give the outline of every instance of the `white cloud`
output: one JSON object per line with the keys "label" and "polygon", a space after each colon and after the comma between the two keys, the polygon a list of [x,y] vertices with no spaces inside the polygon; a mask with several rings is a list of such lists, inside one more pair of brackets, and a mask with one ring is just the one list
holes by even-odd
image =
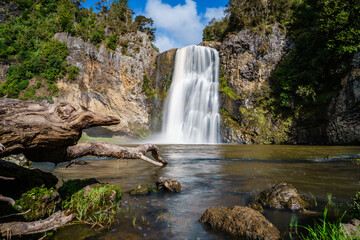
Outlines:
{"label": "white cloud", "polygon": [[156,45],[159,49],[162,52],[172,48],[177,48],[200,43],[202,40],[202,32],[204,28],[212,18],[220,19],[224,17],[224,7],[214,8],[207,8],[204,14],[200,14],[197,10],[196,2],[192,0],[185,0],[185,4],[173,6],[162,2],[162,0],[147,0],[144,15],[150,17],[154,20],[154,27],[156,27]]}
{"label": "white cloud", "polygon": [[201,42],[202,36],[202,32],[204,25],[201,18],[196,9],[196,3],[192,0],[186,0],[184,5],[177,5],[173,7],[168,4],[164,3],[160,0],[148,0],[145,10],[146,17],[151,17],[154,21],[154,25],[157,29],[157,40],[156,44],[159,48],[161,52],[170,48],[181,47]]}
{"label": "white cloud", "polygon": [[214,18],[218,20],[222,19],[225,15],[224,14],[225,7],[220,7],[216,8],[207,8],[204,16],[207,21],[208,22],[212,20]]}
{"label": "white cloud", "polygon": [[160,52],[162,52],[176,47],[177,46],[182,45],[178,43],[175,40],[170,38],[165,35],[160,34],[156,36],[156,40],[155,45],[159,48]]}

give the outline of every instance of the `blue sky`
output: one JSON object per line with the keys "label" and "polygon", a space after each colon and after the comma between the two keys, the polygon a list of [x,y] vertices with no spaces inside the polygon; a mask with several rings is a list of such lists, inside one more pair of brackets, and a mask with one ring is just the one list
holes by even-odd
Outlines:
{"label": "blue sky", "polygon": [[[224,15],[223,11],[228,0],[129,0],[129,6],[135,13],[135,15],[143,15],[147,17],[151,17],[154,21],[154,27],[156,27],[156,40],[155,44],[160,50],[162,52],[172,48],[178,48],[189,45],[201,43],[202,39],[202,30],[212,18],[221,19]],[[87,7],[96,5],[95,4],[98,0],[87,0],[83,6]]]}

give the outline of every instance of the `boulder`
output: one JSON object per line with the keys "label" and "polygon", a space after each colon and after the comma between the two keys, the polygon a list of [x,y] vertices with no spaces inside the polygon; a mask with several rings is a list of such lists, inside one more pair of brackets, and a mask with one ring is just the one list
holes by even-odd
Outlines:
{"label": "boulder", "polygon": [[291,184],[284,183],[280,183],[269,189],[262,192],[258,195],[253,198],[248,205],[249,207],[263,212],[262,208],[265,207],[277,209],[298,210],[302,210],[312,205],[311,202],[304,197],[300,195],[297,191]]}
{"label": "boulder", "polygon": [[180,192],[181,190],[181,184],[175,179],[169,179],[162,177],[161,177],[156,181],[157,190],[161,190],[171,192]]}
{"label": "boulder", "polygon": [[234,206],[233,208],[221,207],[212,207],[206,210],[202,216],[199,221],[210,226],[213,229],[222,231],[232,235],[236,237],[243,238],[260,240],[264,239],[268,240],[279,239],[280,237],[280,233],[278,229],[270,222],[259,212],[251,208],[243,206]]}
{"label": "boulder", "polygon": [[343,224],[342,223],[343,230],[355,239],[359,239],[360,237],[360,220],[358,219],[352,219],[349,223]]}
{"label": "boulder", "polygon": [[49,189],[37,187],[25,193],[23,193],[20,199],[16,201],[16,207],[23,212],[28,212],[24,216],[26,220],[30,221],[34,221],[36,220],[45,218],[49,216],[57,210],[60,206],[61,200],[60,196],[58,192],[52,188]]}

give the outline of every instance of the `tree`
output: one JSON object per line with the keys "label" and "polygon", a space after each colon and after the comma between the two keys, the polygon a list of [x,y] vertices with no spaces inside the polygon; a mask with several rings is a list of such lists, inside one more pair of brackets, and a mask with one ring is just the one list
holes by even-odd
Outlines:
{"label": "tree", "polygon": [[155,32],[156,28],[152,28],[153,24],[154,23],[152,19],[141,15],[138,15],[135,19],[135,21],[134,22],[137,27],[138,30],[142,32],[144,32],[148,34],[151,41],[154,41],[155,39]]}

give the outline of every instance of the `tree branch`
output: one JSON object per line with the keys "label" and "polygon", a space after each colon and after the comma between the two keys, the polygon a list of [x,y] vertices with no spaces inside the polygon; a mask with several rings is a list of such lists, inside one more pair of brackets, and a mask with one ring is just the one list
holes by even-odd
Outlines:
{"label": "tree branch", "polygon": [[[140,159],[148,162],[157,166],[163,166],[168,163],[159,156],[159,149],[156,145],[150,144],[141,145],[133,148],[129,147],[122,147],[118,145],[107,143],[101,143],[95,142],[97,143],[80,143],[76,145],[67,148],[67,159],[69,160],[77,158],[88,155],[94,155],[100,157],[112,157],[120,159]],[[145,154],[150,151],[152,155],[156,161],[153,160],[145,156]]]}
{"label": "tree branch", "polygon": [[3,237],[7,236],[35,234],[38,233],[53,230],[62,226],[71,221],[75,216],[74,214],[71,214],[67,211],[58,211],[49,217],[44,220],[40,221],[28,222],[13,222],[0,224],[0,232]]}
{"label": "tree branch", "polygon": [[15,202],[12,198],[6,197],[0,194],[0,201],[6,202],[10,203],[13,207],[15,204]]}
{"label": "tree branch", "polygon": [[13,177],[8,177],[0,176],[0,180],[15,180],[15,178]]}

